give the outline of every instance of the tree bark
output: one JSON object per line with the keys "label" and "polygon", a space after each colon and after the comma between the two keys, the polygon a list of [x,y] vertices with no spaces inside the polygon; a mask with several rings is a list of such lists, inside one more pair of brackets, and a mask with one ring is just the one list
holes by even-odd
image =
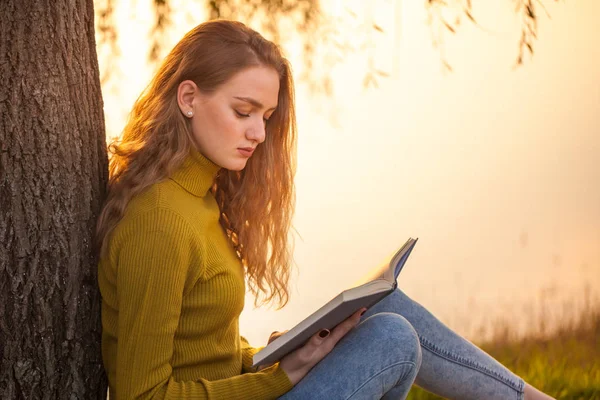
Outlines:
{"label": "tree bark", "polygon": [[100,297],[97,284],[97,259],[92,247],[93,230],[105,193],[108,173],[103,108],[95,43],[93,0],[1,0],[0,5],[0,399],[106,399],[106,378],[102,367],[100,347]]}

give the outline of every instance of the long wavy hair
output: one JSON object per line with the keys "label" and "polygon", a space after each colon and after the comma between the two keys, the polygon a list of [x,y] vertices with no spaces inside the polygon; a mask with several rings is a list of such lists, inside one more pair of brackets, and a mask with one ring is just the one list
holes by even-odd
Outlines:
{"label": "long wavy hair", "polygon": [[96,244],[101,257],[106,256],[110,235],[122,218],[130,200],[150,186],[169,177],[184,161],[193,145],[190,121],[182,115],[176,100],[179,83],[190,79],[205,93],[213,92],[235,74],[248,67],[260,65],[274,68],[279,73],[280,85],[277,107],[267,123],[265,141],[258,146],[242,171],[220,170],[211,189],[221,211],[220,223],[232,244],[245,269],[249,287],[255,298],[255,305],[276,301],[279,309],[287,303],[289,296],[288,286],[292,261],[293,237],[289,235],[295,202],[294,179],[296,168],[296,122],[294,100],[294,86],[289,63],[283,56],[280,48],[240,22],[220,20],[202,23],[186,34],[165,59],[153,79],[134,104],[120,140],[113,141],[109,146],[109,192],[97,223]]}

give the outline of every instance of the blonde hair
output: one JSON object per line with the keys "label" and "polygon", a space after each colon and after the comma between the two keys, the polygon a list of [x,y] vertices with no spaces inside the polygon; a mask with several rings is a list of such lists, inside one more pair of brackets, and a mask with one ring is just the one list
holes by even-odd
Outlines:
{"label": "blonde hair", "polygon": [[270,118],[266,128],[266,139],[256,150],[242,171],[220,170],[211,190],[221,210],[220,223],[234,246],[245,268],[250,290],[255,297],[255,304],[264,303],[276,301],[280,309],[287,303],[289,296],[288,286],[291,266],[293,241],[289,234],[295,201],[293,180],[296,168],[296,122],[294,102],[294,88],[290,65],[277,46],[240,22],[218,20],[201,24],[186,34],[165,59],[151,82],[134,104],[121,139],[110,144],[109,193],[98,220],[96,235],[100,256],[105,256],[110,235],[124,215],[127,205],[132,198],[150,186],[169,177],[183,162],[193,145],[190,121],[181,114],[176,97],[179,82],[190,79],[204,92],[212,92],[242,69],[258,65],[273,67],[279,73],[280,85],[277,108]]}

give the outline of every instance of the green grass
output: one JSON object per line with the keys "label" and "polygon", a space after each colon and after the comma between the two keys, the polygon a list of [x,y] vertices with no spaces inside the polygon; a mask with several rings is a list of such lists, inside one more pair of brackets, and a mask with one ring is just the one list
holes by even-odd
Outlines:
{"label": "green grass", "polygon": [[[560,327],[550,334],[532,333],[525,337],[517,338],[507,322],[495,326],[493,338],[487,342],[476,344],[526,381],[546,393],[558,399],[573,399],[600,400],[600,305],[592,306],[588,304],[576,320],[572,318],[565,318]],[[415,400],[442,399],[414,385],[407,399]],[[539,331],[545,332],[543,322]]]}

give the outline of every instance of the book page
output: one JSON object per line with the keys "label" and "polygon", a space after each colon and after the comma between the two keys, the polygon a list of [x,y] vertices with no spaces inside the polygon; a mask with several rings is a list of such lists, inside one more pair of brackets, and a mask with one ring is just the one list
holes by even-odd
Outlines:
{"label": "book page", "polygon": [[379,279],[382,279],[392,283],[396,280],[396,277],[406,261],[418,239],[409,238],[401,247],[396,249],[388,255],[389,256],[376,267],[371,270],[366,274],[354,283],[352,287],[356,287],[371,281]]}
{"label": "book page", "polygon": [[389,275],[389,264],[392,257],[395,254],[396,250],[389,255],[386,259],[379,263],[376,267],[372,269],[355,282],[351,287],[356,287],[377,279],[386,279],[387,275]]}

